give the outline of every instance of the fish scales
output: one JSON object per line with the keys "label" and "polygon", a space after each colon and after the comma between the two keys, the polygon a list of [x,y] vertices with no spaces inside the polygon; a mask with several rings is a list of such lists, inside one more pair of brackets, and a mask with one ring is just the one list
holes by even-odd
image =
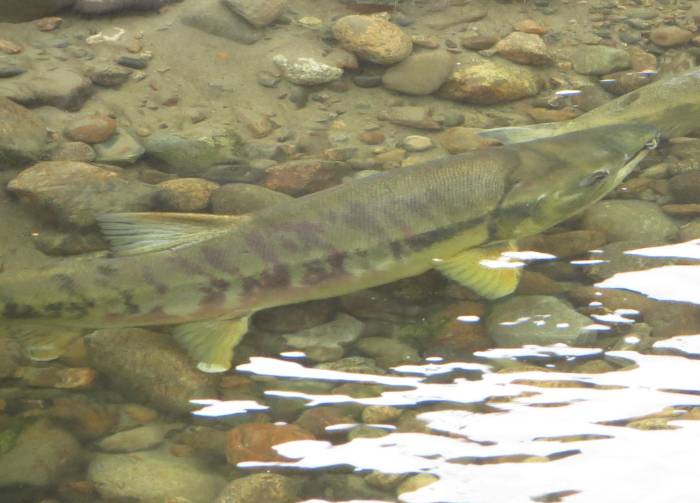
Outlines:
{"label": "fish scales", "polygon": [[[230,366],[232,348],[247,330],[249,316],[256,311],[275,306],[340,295],[418,274],[433,267],[490,298],[510,294],[517,284],[518,273],[492,276],[480,261],[501,246],[513,248],[507,241],[544,230],[600,199],[627,175],[645,154],[647,142],[656,138],[656,129],[633,125],[601,128],[522,144],[476,151],[375,175],[273,206],[244,218],[198,215],[153,214],[116,215],[103,221],[108,238],[113,240],[116,255],[58,261],[57,265],[31,271],[0,275],[0,326],[44,326],[72,328],[92,328],[176,325],[174,335],[206,371],[222,371]],[[44,356],[56,354],[39,343],[39,351]]]}

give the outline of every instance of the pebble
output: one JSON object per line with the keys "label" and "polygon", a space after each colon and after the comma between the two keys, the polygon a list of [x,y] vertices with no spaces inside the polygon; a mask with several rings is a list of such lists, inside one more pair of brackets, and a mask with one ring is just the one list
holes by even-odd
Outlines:
{"label": "pebble", "polygon": [[24,73],[28,70],[19,66],[10,64],[0,66],[0,78],[10,78]]}
{"label": "pebble", "polygon": [[514,29],[519,32],[534,34],[539,35],[543,35],[549,31],[549,29],[536,21],[532,19],[524,19],[519,21],[514,25]]}
{"label": "pebble", "polygon": [[616,72],[611,74],[605,75],[603,79],[605,82],[601,82],[601,86],[608,92],[617,96],[621,96],[641,87],[653,81],[648,77],[636,71],[625,71],[623,72]]}
{"label": "pebble", "polygon": [[197,370],[192,360],[178,347],[169,335],[157,333],[142,329],[128,328],[99,330],[92,333],[85,338],[88,357],[93,367],[110,379],[115,388],[120,389],[132,399],[148,402],[156,408],[174,413],[188,413],[192,410],[191,399],[216,396],[213,385],[214,377]]}
{"label": "pebble", "polygon": [[[8,190],[41,214],[54,219],[61,223],[81,227],[87,227],[95,224],[97,215],[110,212],[149,211],[153,206],[158,188],[137,181],[124,178],[113,171],[86,163],[69,161],[42,161],[23,171],[8,183]],[[75,181],[80,179],[80,190],[76,190]]]}
{"label": "pebble", "polygon": [[350,168],[343,163],[313,159],[305,159],[303,160],[291,161],[280,164],[268,169],[262,184],[266,188],[296,197],[301,195],[318,191],[339,184],[344,176],[350,172]]}
{"label": "pebble", "polygon": [[166,452],[154,451],[144,451],[125,454],[97,454],[88,466],[88,477],[101,497],[107,499],[132,499],[145,502],[186,501],[190,503],[212,503],[226,483],[224,478],[213,473],[206,464],[194,458],[174,456]]}
{"label": "pebble", "polygon": [[403,342],[386,337],[365,337],[357,341],[355,347],[361,352],[375,359],[380,366],[387,367],[411,363],[417,363],[421,360],[416,349]]}
{"label": "pebble", "polygon": [[287,0],[267,0],[263,1],[255,0],[224,0],[223,3],[234,12],[242,17],[253,26],[260,28],[267,26],[280,17],[287,7]]}
{"label": "pebble", "polygon": [[112,88],[116,88],[127,82],[132,74],[132,70],[128,68],[109,62],[99,62],[87,66],[86,73],[94,84],[104,87]]}
{"label": "pebble", "polygon": [[555,297],[538,295],[515,295],[495,303],[486,319],[486,327],[491,338],[501,347],[517,347],[527,344],[547,345],[557,343],[565,343],[571,345],[589,344],[595,340],[595,332],[585,327],[594,324],[593,320],[575,311],[570,304]]}
{"label": "pebble", "polygon": [[256,159],[248,162],[229,162],[215,165],[205,170],[200,177],[222,184],[227,183],[253,183],[259,181],[264,175],[268,168],[276,164],[274,161],[263,159]]}
{"label": "pebble", "polygon": [[68,126],[64,131],[64,135],[71,140],[88,144],[94,144],[103,142],[110,138],[116,130],[117,126],[116,120],[107,115],[99,114],[84,116],[72,122]]}
{"label": "pebble", "polygon": [[123,55],[119,57],[116,61],[116,63],[122,66],[132,69],[140,70],[145,69],[148,65],[148,59],[136,56]]}
{"label": "pebble", "polygon": [[356,54],[361,58],[377,64],[388,65],[397,63],[408,57],[412,50],[412,39],[398,26],[380,17],[359,15],[349,15],[338,19],[334,24],[332,30],[335,37],[344,48]]}
{"label": "pebble", "polygon": [[419,52],[413,54],[399,63],[389,68],[384,74],[382,78],[383,85],[389,89],[411,95],[428,95],[438,90],[451,74],[454,66],[454,56],[449,52],[442,50]]}
{"label": "pebble", "polygon": [[0,337],[0,378],[4,379],[12,377],[17,369],[25,358],[24,352],[22,347],[18,340],[12,337]]}
{"label": "pebble", "polygon": [[290,61],[287,57],[279,54],[273,57],[273,62],[283,73],[285,78],[294,84],[306,86],[311,86],[329,83],[336,80],[342,76],[343,69],[323,63],[308,57],[300,57]]}
{"label": "pebble", "polygon": [[350,415],[345,411],[335,406],[320,406],[303,411],[295,422],[299,426],[305,430],[310,432],[316,437],[333,436],[333,433],[328,431],[328,427],[341,424],[352,424],[356,422],[355,418]]}
{"label": "pebble", "polygon": [[440,479],[437,476],[429,473],[423,473],[411,476],[406,479],[397,487],[396,492],[397,495],[401,495],[404,493],[411,493],[436,482]]}
{"label": "pebble", "polygon": [[478,134],[480,130],[475,128],[459,127],[451,127],[439,136],[439,144],[450,154],[457,154],[497,144],[496,142],[483,138]]}
{"label": "pebble", "polygon": [[550,254],[560,258],[569,258],[586,254],[589,250],[596,249],[605,244],[606,240],[606,236],[604,232],[600,230],[576,230],[547,234],[540,234],[523,239],[521,243],[522,248]]}
{"label": "pebble", "polygon": [[601,45],[582,45],[577,48],[572,57],[573,67],[576,72],[587,75],[602,75],[611,73],[616,71],[625,70],[631,67],[631,59],[629,55],[625,50]]}
{"label": "pebble", "polygon": [[403,412],[403,410],[395,407],[378,405],[376,406],[369,406],[364,408],[362,412],[362,421],[367,424],[382,424],[394,422],[399,419]]}
{"label": "pebble", "polygon": [[265,423],[246,423],[229,430],[227,437],[226,456],[229,463],[235,465],[241,462],[250,461],[281,461],[286,459],[278,454],[273,448],[273,446],[287,442],[299,440],[314,440],[313,435],[297,425],[280,425]]}
{"label": "pebble", "polygon": [[669,180],[669,186],[675,202],[682,203],[700,203],[700,171],[694,170],[676,175]]}
{"label": "pebble", "polygon": [[301,500],[300,495],[303,483],[301,479],[274,473],[257,473],[233,480],[223,490],[214,503],[294,503]]}
{"label": "pebble", "polygon": [[106,140],[93,146],[96,154],[96,161],[104,163],[121,165],[132,164],[138,160],[145,152],[145,148],[128,132],[121,128],[117,128],[112,136]]}
{"label": "pebble", "polygon": [[432,140],[428,137],[416,135],[406,136],[400,143],[400,146],[409,152],[420,152],[428,150],[434,146]]}
{"label": "pebble", "polygon": [[440,90],[440,94],[445,97],[457,101],[480,105],[485,105],[502,103],[536,95],[539,91],[540,84],[535,74],[526,68],[511,64],[484,61],[473,65],[466,65],[455,70]]}
{"label": "pebble", "polygon": [[481,34],[473,34],[469,33],[462,36],[461,41],[462,47],[469,50],[479,51],[487,49],[493,46],[498,42],[498,38],[496,36]]}
{"label": "pebble", "polygon": [[166,434],[171,430],[177,427],[177,425],[155,424],[140,426],[127,430],[118,432],[108,436],[97,442],[97,446],[103,451],[117,453],[133,452],[155,448],[163,443]]}
{"label": "pebble", "polygon": [[418,129],[431,130],[438,130],[443,128],[432,116],[432,112],[428,107],[414,106],[393,106],[386,111],[384,118],[394,124]]}
{"label": "pebble", "polygon": [[256,185],[240,183],[235,183],[231,184],[225,184],[213,191],[211,198],[211,204],[213,213],[220,214],[239,215],[254,212],[278,204],[291,200],[291,196]]}
{"label": "pebble", "polygon": [[362,142],[369,145],[379,145],[383,143],[386,139],[385,134],[380,131],[376,131],[363,131],[358,135],[358,139]]}
{"label": "pebble", "polygon": [[9,442],[7,428],[3,432],[3,448],[0,452],[0,488],[22,485],[45,487],[58,483],[62,477],[71,473],[78,468],[82,461],[82,450],[77,440],[71,435],[51,422],[45,419],[34,420],[26,418],[16,418],[14,427],[11,431],[13,437]]}
{"label": "pebble", "polygon": [[475,351],[484,350],[493,344],[486,333],[482,323],[461,321],[463,316],[476,316],[480,321],[484,317],[485,307],[482,303],[471,301],[459,301],[449,305],[431,315],[429,322],[435,345],[428,348],[432,356],[438,348],[446,350],[447,354],[463,353],[470,354]]}
{"label": "pebble", "polygon": [[0,52],[11,55],[20,53],[24,50],[22,46],[10,40],[6,39],[0,39]]}
{"label": "pebble", "polygon": [[283,335],[286,344],[289,348],[303,351],[312,361],[319,362],[335,361],[343,357],[346,347],[358,339],[363,329],[363,323],[347,314],[340,314],[336,319],[324,324],[293,333],[288,333]]}
{"label": "pebble", "polygon": [[144,140],[144,145],[149,156],[164,163],[166,170],[181,176],[197,176],[202,174],[206,169],[216,165],[229,162],[242,157],[240,137],[234,131],[224,128],[205,125],[198,125],[179,132],[171,131],[157,131]]}
{"label": "pebble", "polygon": [[47,17],[36,19],[33,23],[36,28],[40,31],[45,32],[53,31],[57,29],[62,23],[63,19],[59,17],[51,16],[53,17]]}
{"label": "pebble", "polygon": [[424,21],[428,27],[437,30],[444,30],[455,25],[469,23],[481,20],[487,16],[487,12],[485,9],[475,6],[471,6],[461,10],[460,12],[455,12],[451,10],[447,10],[427,17]]}
{"label": "pebble", "polygon": [[665,48],[682,46],[688,43],[692,38],[694,34],[690,31],[676,26],[661,26],[651,30],[649,34],[649,39],[657,46]]}
{"label": "pebble", "polygon": [[496,44],[494,48],[495,53],[513,62],[529,65],[538,66],[546,66],[552,63],[553,59],[547,46],[539,35],[516,31],[511,33]]}
{"label": "pebble", "polygon": [[11,166],[21,166],[39,160],[44,154],[48,140],[48,133],[46,127],[40,118],[31,111],[6,98],[0,97],[0,160],[3,164]]}
{"label": "pebble", "polygon": [[213,182],[199,178],[176,178],[178,179],[164,181],[157,185],[162,189],[158,194],[158,201],[163,209],[170,211],[183,212],[196,212],[204,210],[209,206],[212,193],[220,186]]}
{"label": "pebble", "polygon": [[595,204],[584,213],[582,225],[584,229],[602,232],[607,236],[608,241],[637,241],[650,243],[668,241],[674,238],[678,231],[678,226],[672,219],[668,217],[658,205],[649,201],[627,200],[606,200]]}

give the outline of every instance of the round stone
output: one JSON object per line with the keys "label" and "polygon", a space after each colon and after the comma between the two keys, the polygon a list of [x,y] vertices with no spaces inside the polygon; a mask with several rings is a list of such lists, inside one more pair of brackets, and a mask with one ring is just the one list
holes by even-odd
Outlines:
{"label": "round stone", "polygon": [[349,50],[364,59],[375,63],[387,65],[397,63],[408,57],[411,53],[413,44],[411,37],[404,32],[396,25],[380,17],[359,15],[349,15],[339,19],[333,26],[333,34],[345,49]]}
{"label": "round stone", "polygon": [[68,139],[89,144],[94,144],[103,142],[110,138],[116,130],[117,124],[113,118],[106,115],[96,114],[97,115],[86,116],[79,118],[68,126],[64,133]]}

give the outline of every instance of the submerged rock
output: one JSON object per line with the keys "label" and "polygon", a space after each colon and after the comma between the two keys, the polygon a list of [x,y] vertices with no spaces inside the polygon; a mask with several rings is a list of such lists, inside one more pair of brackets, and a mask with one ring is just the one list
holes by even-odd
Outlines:
{"label": "submerged rock", "polygon": [[290,60],[284,56],[279,54],[273,57],[274,64],[283,72],[286,79],[295,84],[306,86],[311,86],[329,83],[334,81],[341,77],[343,73],[342,69],[335,66],[329,65],[312,58],[306,57],[300,57]]}
{"label": "submerged rock", "polygon": [[362,322],[348,315],[340,314],[336,319],[328,323],[294,333],[286,334],[283,337],[290,348],[301,350],[314,361],[334,361],[340,359],[344,353],[344,347],[355,341],[361,334],[363,327]]}
{"label": "submerged rock", "polygon": [[127,179],[112,171],[86,163],[67,161],[45,161],[23,171],[8,184],[7,188],[23,201],[44,215],[62,223],[82,227],[92,226],[95,222],[97,215],[112,212],[147,211],[152,209],[158,188],[138,181]]}
{"label": "submerged rock", "polygon": [[676,236],[679,226],[656,204],[648,201],[628,200],[606,200],[595,204],[584,213],[583,224],[584,229],[598,231],[604,233],[610,241],[633,241],[655,243],[668,241]]}
{"label": "submerged rock", "polygon": [[283,475],[272,473],[258,473],[237,479],[228,484],[222,491],[214,503],[293,503],[300,500],[300,493],[303,484],[303,480]]}
{"label": "submerged rock", "polygon": [[8,99],[0,97],[0,170],[10,167],[20,166],[39,160],[45,151],[48,138],[48,133],[44,124],[34,113]]}
{"label": "submerged rock", "polygon": [[96,160],[99,162],[122,165],[135,163],[145,152],[145,148],[127,131],[118,127],[115,133],[107,140],[94,145],[96,156]]}
{"label": "submerged rock", "polygon": [[594,324],[593,320],[577,312],[566,302],[555,297],[538,295],[517,295],[495,303],[491,312],[486,319],[486,326],[490,336],[499,346],[508,347],[516,347],[527,344],[548,345],[558,343],[577,345],[591,343],[595,338],[595,331],[587,327]]}
{"label": "submerged rock", "polygon": [[267,0],[263,1],[255,0],[223,0],[223,3],[234,12],[242,17],[248,22],[257,28],[261,28],[268,25],[281,16],[287,6],[287,0]]}
{"label": "submerged rock", "polygon": [[412,95],[428,95],[438,90],[452,72],[454,65],[454,58],[451,53],[441,50],[422,52],[413,54],[399,63],[389,68],[382,77],[383,84],[388,89]]}
{"label": "submerged rock", "polygon": [[485,105],[501,103],[536,95],[539,91],[539,83],[535,74],[527,68],[508,63],[486,61],[472,65],[463,66],[455,70],[442,87],[440,92],[444,97],[458,101],[479,105]]}
{"label": "submerged rock", "polygon": [[102,498],[123,498],[134,499],[144,503],[152,503],[170,501],[186,501],[190,503],[212,503],[225,485],[225,479],[213,473],[207,465],[194,458],[176,457],[166,452],[154,451],[125,454],[99,454],[93,459],[88,469],[88,477]]}
{"label": "submerged rock", "polygon": [[577,48],[572,58],[574,70],[579,73],[589,75],[602,75],[630,68],[632,63],[630,56],[625,50],[599,45],[582,45]]}
{"label": "submerged rock", "polygon": [[249,423],[235,427],[228,432],[226,454],[229,464],[235,464],[246,461],[281,461],[286,459],[278,454],[273,448],[276,445],[292,441],[303,440],[314,440],[313,435],[297,425],[279,425],[264,423]]}
{"label": "submerged rock", "polygon": [[27,72],[14,78],[8,82],[0,82],[0,93],[16,102],[29,107],[50,106],[69,111],[79,110],[92,93],[92,81],[80,74],[64,68],[59,68],[49,71],[43,71],[38,74],[34,72]]}
{"label": "submerged rock", "polygon": [[128,396],[151,403],[154,407],[177,413],[185,413],[193,410],[189,400],[199,398],[215,398],[217,395],[214,389],[215,378],[196,369],[192,360],[178,348],[170,336],[141,329],[99,329],[85,338],[88,358],[96,369],[107,376],[117,388],[123,390]]}
{"label": "submerged rock", "polygon": [[75,0],[74,10],[84,14],[108,14],[116,11],[129,10],[155,10],[169,3],[172,3],[179,0]]}
{"label": "submerged rock", "polygon": [[501,56],[511,61],[518,63],[537,66],[545,66],[551,64],[553,59],[546,45],[540,36],[535,34],[518,32],[516,31],[499,41],[495,46],[494,51]]}
{"label": "submerged rock", "polygon": [[386,65],[394,64],[408,57],[411,53],[413,44],[410,36],[394,24],[380,17],[359,15],[348,15],[337,20],[333,27],[333,34],[344,48],[354,53],[361,58],[376,63]]}
{"label": "submerged rock", "polygon": [[44,419],[36,420],[15,417],[12,424],[4,423],[0,424],[2,439],[0,443],[0,487],[20,485],[39,486],[49,486],[58,482],[61,478],[77,468],[81,463],[81,446],[73,436]]}
{"label": "submerged rock", "polygon": [[145,141],[146,152],[150,156],[164,163],[173,172],[181,176],[196,176],[212,166],[238,160],[241,156],[241,141],[239,136],[233,131],[221,128],[202,126],[179,132],[159,131],[148,137]]}
{"label": "submerged rock", "polygon": [[199,0],[196,3],[196,8],[185,13],[181,18],[183,24],[209,34],[231,40],[243,44],[253,44],[263,37],[264,32],[255,28],[238,16],[232,13],[224,4],[218,0],[209,0],[205,1]]}

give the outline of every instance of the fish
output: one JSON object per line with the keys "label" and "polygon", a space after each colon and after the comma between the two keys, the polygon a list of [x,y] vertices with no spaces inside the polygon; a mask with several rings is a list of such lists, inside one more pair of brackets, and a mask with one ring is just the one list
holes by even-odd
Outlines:
{"label": "fish", "polygon": [[248,330],[250,317],[255,312],[272,307],[343,295],[420,274],[433,268],[491,300],[507,295],[516,289],[521,269],[491,266],[504,252],[516,250],[516,239],[546,230],[601,199],[627,176],[655,144],[660,133],[647,125],[621,125],[592,129],[511,146],[488,148],[401,168],[358,179],[242,216],[165,213],[116,213],[99,216],[100,227],[112,249],[106,256],[64,259],[39,269],[0,274],[0,325],[14,329],[32,358],[39,360],[55,359],[77,330],[122,327],[172,326],[173,336],[205,372],[221,372],[230,369],[234,348]]}
{"label": "fish", "polygon": [[503,144],[511,144],[531,141],[603,126],[637,123],[652,125],[658,129],[662,138],[668,138],[686,135],[700,129],[698,118],[700,114],[700,67],[695,67],[687,72],[657,80],[595,108],[569,121],[487,129],[479,132],[479,136],[498,141]]}

